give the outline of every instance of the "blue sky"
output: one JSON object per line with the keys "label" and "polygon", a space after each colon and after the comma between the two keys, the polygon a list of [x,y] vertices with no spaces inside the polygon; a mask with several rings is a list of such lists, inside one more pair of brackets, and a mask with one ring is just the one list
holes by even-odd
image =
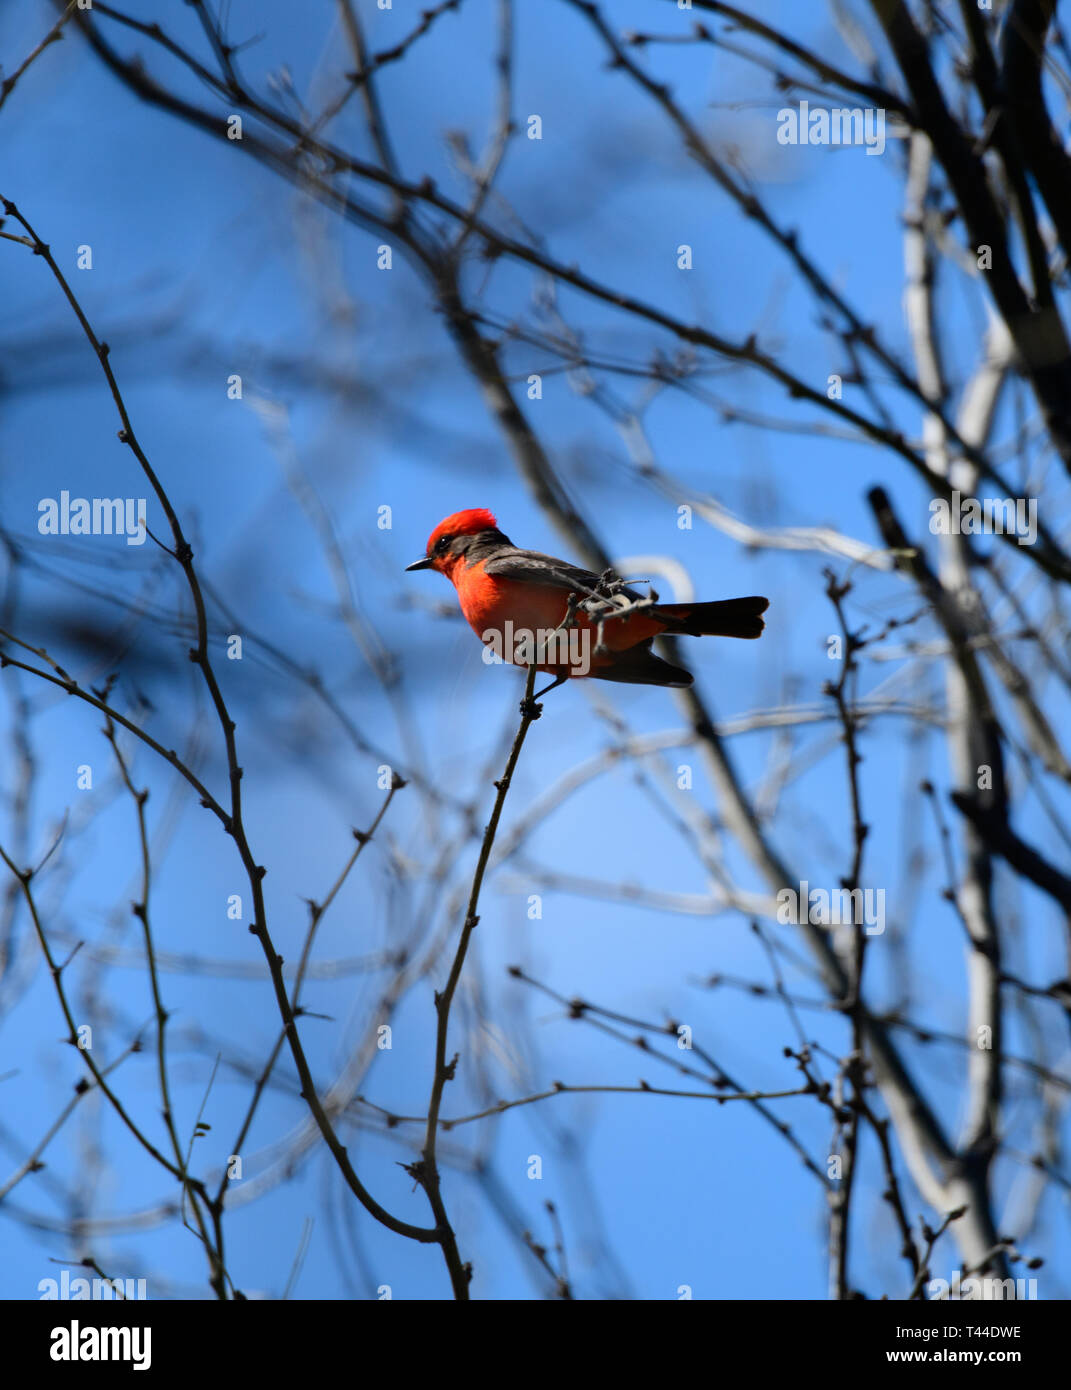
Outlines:
{"label": "blue sky", "polygon": [[[137,431],[193,539],[202,573],[237,613],[248,657],[217,664],[239,722],[250,840],[264,865],[273,936],[287,960],[301,951],[307,897],[322,897],[382,800],[376,768],[257,641],[264,634],[302,667],[316,667],[369,741],[404,761],[399,723],[338,617],[333,576],[282,465],[291,452],[332,518],[362,615],[399,661],[415,734],[438,786],[487,810],[516,713],[519,674],[485,664],[467,626],[434,610],[453,596],[438,575],[401,573],[442,515],[487,505],[516,543],[562,553],[564,546],[528,493],[412,268],[376,269],[377,238],[339,223],[247,156],[133,100],[72,32],[24,76],[3,110],[2,187],[50,244],[111,356]],[[553,1082],[673,1085],[672,1074],[506,977],[513,962],[554,989],[646,1020],[685,1020],[730,1074],[762,1090],[795,1087],[791,1025],[776,1002],[702,984],[713,973],[770,983],[768,959],[741,914],[687,915],[533,886],[548,871],[676,894],[705,894],[709,875],[672,824],[673,801],[621,765],[592,780],[534,832],[526,859],[490,877],[454,1026],[464,1056],[444,1114],[480,1109],[480,1068],[503,1098]],[[555,1097],[449,1136],[489,1158],[505,1199],[541,1241],[552,1238],[542,1203],[557,1203],[579,1296],[824,1297],[826,1286],[821,1188],[751,1106],[629,1095]],[[696,169],[657,110],[605,61],[595,36],[566,5],[518,5],[515,113],[542,115],[543,140],[512,142],[499,189],[558,258],[738,341],[751,331],[817,388],[845,368],[785,260]],[[168,746],[191,746],[210,785],[224,786],[218,739],[174,624],[187,598],[153,546],[35,535],[41,497],[145,495],[97,367],[45,265],[5,242],[0,509],[32,558],[22,609],[27,631],[89,679],[102,677],[64,620],[89,613],[112,629],[135,599],[146,607],[118,688],[121,700],[150,699],[150,730]],[[692,643],[688,662],[718,718],[821,697],[832,621],[818,555],[746,550],[705,525],[681,531],[675,506],[638,479],[611,421],[552,373],[526,414],[612,556],[666,555],[684,566],[703,598],[762,591],[772,602],[760,644]],[[900,150],[784,149],[775,142],[778,99],[755,71],[708,47],[652,49],[649,60],[713,139],[734,142],[761,195],[903,356]],[[923,533],[928,496],[897,458],[861,444],[750,428],[667,391],[647,411],[650,442],[669,473],[761,526],[829,524],[876,545],[866,489],[889,485],[907,526]],[[866,881],[887,888],[893,930],[872,953],[874,999],[893,1005],[905,962],[919,1018],[957,1034],[964,1021],[962,929],[940,895],[943,870],[919,779],[949,786],[942,745],[889,717],[865,733]],[[56,940],[137,947],[125,906],[136,889],[136,828],[93,712],[29,683],[38,771],[30,842],[39,855],[67,810],[69,829],[41,893]],[[227,1214],[228,1257],[240,1288],[278,1296],[312,1219],[297,1297],[447,1296],[439,1253],[399,1240],[354,1208],[320,1152],[287,1183]],[[0,1294],[22,1299],[75,1252],[46,1223],[66,1218],[53,1171],[102,1219],[176,1200],[172,1186],[91,1099],[49,1150],[47,1174],[11,1194]],[[463,195],[443,137],[459,130],[480,150],[491,110],[492,7],[469,3],[383,76],[381,95],[405,170]],[[259,965],[257,943],[225,913],[228,894],[248,893],[231,845],[191,797],[137,749],[159,851],[152,912],[161,951]],[[440,930],[476,859],[471,839],[430,892],[426,824],[416,793],[405,791],[321,927],[315,954],[326,962],[394,948],[416,929]],[[262,1061],[278,1032],[268,981],[167,971],[164,977],[181,1126],[192,1129],[217,1053]],[[4,1174],[49,1125],[80,1074],[41,965],[0,1026]],[[502,823],[613,739],[604,704],[637,733],[682,727],[667,691],[564,689],[532,730]],[[285,63],[302,98],[324,102],[345,70],[330,7],[230,6],[231,34],[264,36],[241,56],[249,83],[260,87]],[[834,748],[785,783],[773,832],[778,849],[812,882],[835,885],[848,863],[844,757]],[[447,1197],[478,1297],[533,1297],[547,1287],[476,1184],[447,1169]],[[433,1006],[427,981],[408,994],[360,1092],[396,1112],[420,1114],[431,1082]],[[197,1242],[174,1224],[110,1232],[91,1242],[101,1265],[152,1279],[151,1296],[209,1295]],[[373,1015],[386,977],[362,972],[309,984],[306,1042],[321,1079],[333,1076]],[[97,964],[89,950],[73,967],[104,1058],[152,1014],[143,970]],[[869,1143],[853,1253],[853,1281],[873,1296],[905,1289],[892,1222],[875,1195],[881,1172]],[[1001,878],[1013,971],[1046,984],[1066,970],[1051,906]],[[351,1130],[346,1141],[374,1195],[406,1220],[427,1220],[395,1136]],[[593,351],[641,360],[672,340],[565,289],[558,305]],[[211,1129],[194,1150],[209,1170],[225,1159],[250,1083],[223,1064],[204,1109]],[[956,1046],[904,1047],[949,1129],[956,1130],[964,1057]],[[726,367],[707,384],[737,409],[814,420],[757,374]],[[950,283],[945,301],[952,381],[971,368],[983,321],[979,297]],[[304,1122],[291,1092],[267,1096],[251,1137],[249,1173],[270,1172],[274,1144]],[[857,570],[852,616],[878,624],[916,608],[900,579]],[[1045,1297],[1066,1296],[1067,1209],[1050,1196],[1029,1252],[1047,1255]],[[762,3],[758,12],[848,65],[852,60],[820,9]],[[533,275],[501,261],[487,269],[486,303],[505,319],[530,311]],[[52,22],[36,3],[0,15],[0,57],[9,72]],[[768,730],[729,740],[744,787],[757,789],[784,750]],[[821,1165],[830,1144],[828,1112],[800,1097],[774,1106]],[[150,1053],[123,1064],[122,1094],[161,1135]],[[398,41],[415,14],[360,4],[373,52]],[[679,31],[673,7],[621,3],[613,23]],[[519,379],[550,364],[541,349],[512,345],[505,360]],[[840,1056],[846,1033],[817,1010],[806,1028]],[[796,755],[819,751],[835,734],[826,723],[794,732]],[[285,411],[289,439],[280,456],[256,399]],[[940,671],[930,664],[910,679],[909,695],[940,697]],[[693,799],[719,816],[697,755],[667,758],[696,766]],[[1048,824],[1025,799],[1022,824],[1058,857]],[[177,7],[173,33],[197,44],[193,12]],[[389,873],[391,855],[421,868],[402,888]],[[745,888],[760,884],[736,848],[727,859]],[[864,694],[896,668],[864,661]],[[472,987],[478,987],[488,1026],[471,1033]],[[153,56],[191,99],[213,98]],[[74,768],[93,765],[94,790],[76,790]],[[337,130],[362,148],[356,109]],[[1011,1163],[997,1173],[1002,1201],[1018,1178]],[[797,971],[793,987],[818,999],[818,982]],[[898,405],[904,430],[920,429],[915,407]],[[226,398],[232,373],[247,383],[242,402]],[[527,918],[530,892],[543,893],[543,919]],[[682,243],[693,247],[693,271],[676,268]],[[75,269],[81,245],[92,246],[93,270]],[[530,1155],[543,1157],[543,1179],[527,1178]]]}

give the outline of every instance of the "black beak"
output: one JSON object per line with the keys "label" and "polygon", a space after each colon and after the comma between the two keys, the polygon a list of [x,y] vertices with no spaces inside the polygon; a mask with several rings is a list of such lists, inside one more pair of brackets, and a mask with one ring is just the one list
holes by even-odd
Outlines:
{"label": "black beak", "polygon": [[405,567],[406,572],[426,569],[432,567],[432,558],[425,556]]}

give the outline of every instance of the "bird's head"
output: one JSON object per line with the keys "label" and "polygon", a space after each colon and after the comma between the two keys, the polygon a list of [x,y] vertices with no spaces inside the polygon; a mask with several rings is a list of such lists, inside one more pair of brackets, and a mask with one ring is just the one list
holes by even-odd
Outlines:
{"label": "bird's head", "polygon": [[497,529],[496,517],[487,509],[470,509],[455,513],[441,521],[430,535],[424,556],[405,568],[409,571],[431,568],[450,576],[455,568],[479,544],[486,541],[508,544],[508,539]]}

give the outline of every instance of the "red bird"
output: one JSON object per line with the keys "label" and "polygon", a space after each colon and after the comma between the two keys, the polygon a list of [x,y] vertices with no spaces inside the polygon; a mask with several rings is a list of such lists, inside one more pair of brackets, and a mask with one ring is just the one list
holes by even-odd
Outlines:
{"label": "red bird", "polygon": [[[756,639],[765,628],[761,614],[769,607],[766,597],[753,596],[703,603],[659,604],[609,574],[600,576],[548,555],[518,548],[498,529],[496,519],[488,509],[474,509],[458,512],[441,521],[428,539],[426,554],[406,570],[434,569],[446,575],[455,586],[463,615],[478,636],[504,660],[524,667],[532,664],[556,678],[540,695],[569,678],[587,677],[629,683],[687,688],[693,683],[692,674],[657,657],[652,650],[653,638],[661,634],[695,636],[714,635]],[[575,595],[573,622],[565,629],[571,595]]]}

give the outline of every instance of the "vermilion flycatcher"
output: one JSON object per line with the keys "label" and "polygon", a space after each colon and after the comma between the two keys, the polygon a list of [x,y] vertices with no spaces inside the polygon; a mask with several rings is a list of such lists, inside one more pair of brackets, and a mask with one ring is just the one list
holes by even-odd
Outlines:
{"label": "vermilion flycatcher", "polygon": [[[600,576],[543,553],[519,549],[498,529],[495,517],[486,509],[471,509],[446,517],[430,534],[425,555],[406,570],[432,568],[446,575],[455,586],[463,615],[476,633],[501,659],[524,667],[532,664],[556,678],[540,695],[569,678],[588,677],[627,683],[687,688],[693,683],[692,674],[657,657],[651,649],[654,637],[662,634],[695,636],[714,635],[756,639],[765,628],[761,615],[769,605],[766,597],[753,596],[703,603],[659,604],[610,576]],[[571,623],[569,596],[575,595]]]}

